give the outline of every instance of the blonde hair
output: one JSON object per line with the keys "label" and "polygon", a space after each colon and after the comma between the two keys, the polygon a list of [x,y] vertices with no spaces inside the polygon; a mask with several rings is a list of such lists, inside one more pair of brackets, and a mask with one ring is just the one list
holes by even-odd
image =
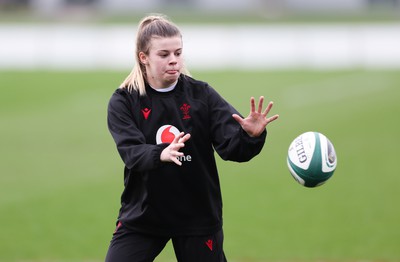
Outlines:
{"label": "blonde hair", "polygon": [[[173,37],[177,36],[182,37],[181,33],[177,26],[170,21],[166,16],[158,14],[155,14],[144,17],[139,24],[136,39],[135,62],[134,66],[131,72],[121,84],[120,88],[127,88],[131,93],[134,89],[142,96],[146,95],[145,84],[146,72],[146,68],[140,61],[139,57],[139,53],[142,52],[147,55],[149,54],[150,44],[151,38],[155,36],[160,37]],[[189,75],[189,73],[184,66],[180,72]]]}

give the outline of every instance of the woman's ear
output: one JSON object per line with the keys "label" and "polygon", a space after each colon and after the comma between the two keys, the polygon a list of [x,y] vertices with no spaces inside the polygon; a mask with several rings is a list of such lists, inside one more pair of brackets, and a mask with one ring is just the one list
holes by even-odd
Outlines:
{"label": "woman's ear", "polygon": [[140,61],[143,65],[147,65],[148,61],[147,60],[147,55],[145,53],[141,52],[140,52],[138,56],[139,56],[139,59]]}

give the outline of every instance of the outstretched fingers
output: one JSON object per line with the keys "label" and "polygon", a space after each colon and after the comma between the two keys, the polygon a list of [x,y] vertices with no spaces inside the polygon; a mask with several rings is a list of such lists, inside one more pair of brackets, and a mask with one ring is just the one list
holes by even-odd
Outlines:
{"label": "outstretched fingers", "polygon": [[277,114],[271,117],[266,118],[268,117],[267,116],[272,108],[273,107],[273,103],[271,100],[267,106],[267,107],[263,113],[263,115],[267,120],[267,124],[277,119],[278,119],[279,115],[277,115]]}
{"label": "outstretched fingers", "polygon": [[258,109],[258,113],[261,113],[263,108],[264,96],[260,96],[259,100]]}
{"label": "outstretched fingers", "polygon": [[264,117],[266,117],[272,108],[273,106],[273,101],[269,102],[266,108],[263,113],[262,113]]}
{"label": "outstretched fingers", "polygon": [[185,154],[179,151],[179,150],[185,146],[185,142],[189,140],[190,138],[190,134],[186,134],[186,135],[182,132],[176,136],[169,146],[166,147],[161,153],[160,160],[166,162],[173,162],[178,165],[181,166],[182,164],[180,160],[179,162],[179,157],[185,156],[183,155]]}
{"label": "outstretched fingers", "polygon": [[250,112],[255,112],[255,101],[254,97],[251,97],[250,100]]}
{"label": "outstretched fingers", "polygon": [[[264,100],[264,96],[260,96],[258,104],[258,107],[257,112],[261,114],[262,112]],[[253,97],[251,97],[250,100],[250,113],[256,112],[255,108],[256,108],[255,102],[255,98]]]}
{"label": "outstretched fingers", "polygon": [[[187,134],[183,136],[178,139],[178,143],[184,143],[186,142],[190,139],[191,135],[189,134]],[[184,132],[180,133],[183,134],[183,133]]]}
{"label": "outstretched fingers", "polygon": [[274,121],[279,118],[279,115],[274,115],[274,116],[267,118],[267,124],[268,124]]}

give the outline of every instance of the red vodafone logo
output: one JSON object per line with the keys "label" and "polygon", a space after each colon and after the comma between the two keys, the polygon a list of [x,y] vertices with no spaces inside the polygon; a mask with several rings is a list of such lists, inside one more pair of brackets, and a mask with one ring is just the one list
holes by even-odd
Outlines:
{"label": "red vodafone logo", "polygon": [[157,144],[166,143],[170,143],[174,140],[175,136],[179,135],[180,131],[175,127],[171,125],[164,125],[158,129],[156,136],[156,142]]}

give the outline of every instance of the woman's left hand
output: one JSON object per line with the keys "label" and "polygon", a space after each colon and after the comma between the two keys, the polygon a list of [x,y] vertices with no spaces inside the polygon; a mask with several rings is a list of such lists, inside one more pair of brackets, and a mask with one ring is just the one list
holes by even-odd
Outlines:
{"label": "woman's left hand", "polygon": [[277,119],[280,115],[275,115],[267,118],[267,116],[273,106],[273,102],[270,102],[264,112],[262,112],[263,106],[264,98],[262,95],[259,99],[259,102],[257,111],[255,110],[256,106],[254,97],[251,97],[250,101],[251,107],[249,115],[245,119],[236,114],[231,115],[241,126],[244,131],[251,137],[256,137],[260,136],[265,129],[267,125]]}

